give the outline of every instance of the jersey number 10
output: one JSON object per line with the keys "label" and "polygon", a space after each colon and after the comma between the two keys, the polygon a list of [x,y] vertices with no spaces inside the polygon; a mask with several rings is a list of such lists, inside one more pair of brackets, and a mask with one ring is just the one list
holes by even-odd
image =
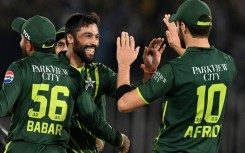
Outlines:
{"label": "jersey number 10", "polygon": [[[195,124],[198,124],[202,122],[204,116],[204,119],[207,123],[217,123],[219,120],[222,113],[223,108],[225,100],[227,88],[224,84],[212,84],[208,89],[207,96],[206,95],[206,85],[200,86],[197,89],[197,94],[198,98],[196,114],[195,119]],[[216,92],[219,93],[218,108],[218,114],[216,115],[212,115],[212,111],[214,103],[214,95]],[[205,97],[207,97],[207,102],[205,117],[204,115],[205,105]]]}

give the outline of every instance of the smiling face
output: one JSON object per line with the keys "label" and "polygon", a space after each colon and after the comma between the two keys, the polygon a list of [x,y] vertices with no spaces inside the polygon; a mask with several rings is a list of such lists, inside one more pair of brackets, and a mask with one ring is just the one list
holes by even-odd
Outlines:
{"label": "smiling face", "polygon": [[96,24],[89,24],[88,26],[82,27],[81,26],[80,31],[77,32],[75,37],[74,38],[74,42],[73,49],[74,53],[78,55],[81,59],[81,60],[87,64],[88,64],[94,61],[96,50],[98,48],[99,44],[99,32],[98,28]]}
{"label": "smiling face", "polygon": [[54,50],[55,48],[55,53],[58,54],[60,53],[58,52],[64,51],[68,50],[67,49],[66,41],[65,38],[63,38],[59,39],[56,43],[55,46]]}

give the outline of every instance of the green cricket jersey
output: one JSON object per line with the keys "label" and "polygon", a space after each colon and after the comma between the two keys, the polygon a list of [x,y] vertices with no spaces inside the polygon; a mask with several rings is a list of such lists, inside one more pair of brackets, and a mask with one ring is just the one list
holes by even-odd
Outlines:
{"label": "green cricket jersey", "polygon": [[[100,63],[93,63],[91,64],[86,66],[79,69],[78,69],[81,73],[82,76],[85,80],[85,89],[89,92],[93,99],[95,103],[105,118],[106,118],[106,113],[105,109],[106,106],[105,95],[110,97],[114,97],[115,95],[117,79],[117,74],[115,73],[110,69],[104,65]],[[72,118],[71,133],[70,147],[77,151],[81,150],[84,152],[97,152],[96,146],[95,144],[96,136],[91,133],[85,126],[85,125],[74,118]],[[81,135],[86,137],[88,139],[80,139]]]}
{"label": "green cricket jersey", "polygon": [[[84,86],[85,90],[90,94],[93,100],[92,105],[96,105],[99,111],[97,115],[99,115],[105,119],[105,95],[112,97],[114,97],[117,83],[117,74],[115,73],[104,65],[100,63],[93,63],[77,69],[81,74],[80,77],[85,79]],[[120,133],[115,130],[115,129],[111,127],[111,131],[109,130],[105,130],[100,133],[91,130],[88,126],[86,122],[79,120],[78,116],[75,111],[74,115],[73,114],[70,130],[71,128],[71,134],[69,144],[70,148],[75,152],[81,152],[86,153],[97,152],[95,142],[96,136],[108,142],[103,135],[104,133],[108,137],[115,138],[114,143],[116,146],[120,146],[122,142],[119,136]],[[61,58],[65,56],[65,52],[60,54]],[[79,109],[75,107],[75,110],[78,110]],[[105,129],[106,126],[102,127]],[[68,150],[68,152],[70,151],[72,150]]]}
{"label": "green cricket jersey", "polygon": [[156,99],[164,96],[165,100],[162,117],[162,122],[159,130],[159,134],[155,140],[155,144],[153,150],[154,153],[182,153],[186,152],[191,153],[217,153],[220,145],[222,129],[222,125],[224,118],[224,110],[228,92],[236,75],[236,68],[232,57],[220,51],[213,47],[209,48],[203,48],[191,47],[186,50],[184,55],[170,62],[159,69],[147,83],[141,85],[136,89],[143,101],[147,104],[149,104]]}
{"label": "green cricket jersey", "polygon": [[80,88],[81,78],[79,73],[67,63],[61,61],[57,56],[51,54],[36,52],[30,56],[15,62],[9,67],[5,75],[4,81],[0,95],[0,116],[5,116],[10,109],[13,112],[9,131],[8,140],[13,142],[22,141],[40,144],[58,144],[64,146],[68,145],[69,135],[69,130],[74,103],[78,94]]}

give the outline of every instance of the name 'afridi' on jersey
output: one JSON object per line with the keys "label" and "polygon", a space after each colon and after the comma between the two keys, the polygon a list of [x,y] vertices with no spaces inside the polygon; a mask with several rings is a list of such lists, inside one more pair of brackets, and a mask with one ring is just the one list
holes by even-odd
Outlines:
{"label": "name 'afridi' on jersey", "polygon": [[8,141],[23,141],[41,144],[60,144],[64,146],[68,145],[70,123],[73,107],[80,88],[81,78],[80,80],[79,74],[74,68],[70,67],[68,63],[61,62],[57,56],[45,53],[35,52],[30,56],[18,61],[14,62],[8,69],[5,76],[4,81],[0,95],[0,116],[4,116],[11,108],[13,113],[9,130]]}
{"label": "name 'afridi' on jersey", "polygon": [[159,97],[164,96],[165,100],[162,117],[162,122],[159,130],[159,134],[155,141],[153,152],[165,153],[172,152],[205,153],[216,153],[220,144],[224,114],[225,103],[227,99],[227,94],[236,75],[236,68],[232,57],[220,51],[213,47],[209,48],[203,48],[191,47],[186,50],[184,55],[176,59],[171,61],[167,64],[159,69],[146,84],[141,85],[136,90],[146,104],[148,104]]}

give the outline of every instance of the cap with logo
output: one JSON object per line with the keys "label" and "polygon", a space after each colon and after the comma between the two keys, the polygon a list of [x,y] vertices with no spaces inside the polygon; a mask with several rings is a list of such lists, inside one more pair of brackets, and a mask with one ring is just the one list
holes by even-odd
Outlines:
{"label": "cap with logo", "polygon": [[11,26],[13,30],[19,33],[20,33],[27,39],[37,47],[42,48],[49,48],[53,47],[56,37],[56,30],[53,24],[48,18],[38,15],[36,15],[26,20],[26,19],[19,17],[15,18],[12,22]]}
{"label": "cap with logo", "polygon": [[172,22],[178,20],[186,23],[187,24],[191,24],[201,26],[208,26],[212,24],[213,23],[209,22],[198,21],[199,17],[203,15],[207,15],[211,17],[211,13],[210,9],[207,4],[200,0],[186,0],[185,2],[181,4],[177,11],[177,13],[170,16],[169,21],[170,22]]}
{"label": "cap with logo", "polygon": [[65,37],[65,27],[61,27],[56,33],[56,42],[61,39]]}

